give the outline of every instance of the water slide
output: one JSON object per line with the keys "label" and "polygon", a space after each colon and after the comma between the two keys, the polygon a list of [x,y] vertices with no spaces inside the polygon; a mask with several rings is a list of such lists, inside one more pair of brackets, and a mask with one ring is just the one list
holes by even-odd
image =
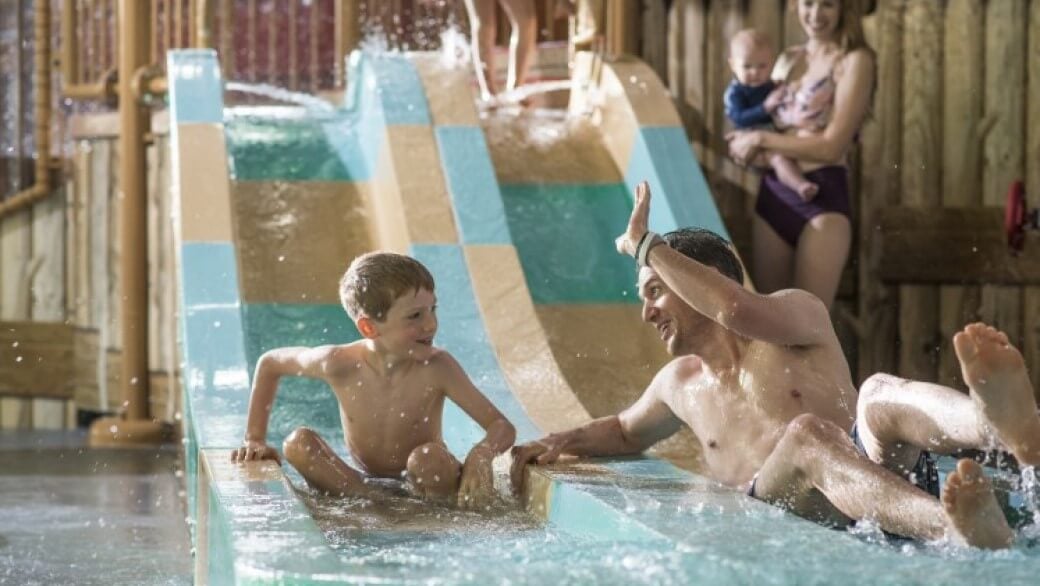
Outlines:
{"label": "water slide", "polygon": [[[696,474],[697,455],[688,438],[678,438],[653,456],[535,470],[520,501],[535,515],[465,513],[401,498],[390,504],[322,500],[299,493],[300,477],[269,462],[232,465],[227,452],[242,439],[252,369],[261,353],[275,346],[350,342],[358,337],[337,299],[336,282],[353,256],[376,247],[410,253],[427,265],[436,278],[441,324],[436,343],[456,356],[474,381],[517,426],[520,442],[619,410],[633,400],[666,359],[652,330],[639,322],[633,263],[613,252],[613,239],[625,224],[635,183],[647,178],[656,194],[650,225],[659,231],[695,224],[726,233],[667,93],[652,72],[638,60],[603,63],[586,56],[578,61],[568,114],[477,115],[468,70],[446,66],[437,54],[354,54],[344,103],[331,107],[229,106],[214,53],[178,50],[169,56],[171,125],[180,276],[189,506],[199,583],[541,583],[726,582],[803,583],[871,580],[872,584],[1025,578],[1040,560],[1033,550],[996,558],[890,543],[868,528],[859,535],[825,529],[718,486]],[[295,427],[307,424],[337,445],[341,430],[334,397],[321,384],[296,379],[282,382],[268,437],[276,445]],[[450,404],[444,411],[445,441],[460,458],[483,433]]]}

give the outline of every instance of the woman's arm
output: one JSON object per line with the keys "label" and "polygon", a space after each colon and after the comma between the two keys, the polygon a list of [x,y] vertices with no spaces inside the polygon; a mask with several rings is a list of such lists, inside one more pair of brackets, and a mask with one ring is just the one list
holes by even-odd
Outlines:
{"label": "woman's arm", "polygon": [[799,160],[823,163],[837,163],[842,160],[866,116],[869,109],[874,81],[874,63],[872,54],[865,50],[857,50],[843,58],[844,73],[837,82],[833,114],[830,122],[820,133],[810,136],[799,136],[763,131],[739,132],[731,133],[730,151],[738,161],[748,161],[759,148],[774,152]]}

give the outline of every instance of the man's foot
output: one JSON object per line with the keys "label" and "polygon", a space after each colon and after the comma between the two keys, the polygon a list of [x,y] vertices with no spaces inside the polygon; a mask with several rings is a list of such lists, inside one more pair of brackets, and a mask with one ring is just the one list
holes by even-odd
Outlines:
{"label": "man's foot", "polygon": [[954,347],[962,368],[962,374],[982,415],[992,426],[998,438],[1016,457],[1022,465],[1040,465],[1040,422],[1032,387],[1027,374],[1023,358],[1016,348],[1010,344],[1005,334],[985,324],[977,323],[970,325],[953,337]]}
{"label": "man's foot", "polygon": [[957,465],[957,469],[948,476],[941,498],[943,506],[958,537],[964,541],[967,545],[987,549],[1001,549],[1010,547],[1014,536],[995,498],[991,484],[978,463],[968,459],[961,459]]}

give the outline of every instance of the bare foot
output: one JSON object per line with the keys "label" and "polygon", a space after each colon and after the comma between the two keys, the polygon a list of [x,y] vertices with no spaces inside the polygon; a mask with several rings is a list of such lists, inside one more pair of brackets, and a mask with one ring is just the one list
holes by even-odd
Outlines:
{"label": "bare foot", "polygon": [[963,377],[970,389],[970,393],[983,416],[993,428],[999,440],[1012,452],[1022,465],[1040,465],[1040,418],[1037,414],[1037,406],[1022,356],[1016,348],[1010,344],[1005,334],[985,324],[977,323],[970,325],[954,336],[954,347],[961,365]]}
{"label": "bare foot", "polygon": [[1001,549],[1010,547],[1014,537],[996,500],[991,484],[979,464],[969,459],[961,459],[957,465],[957,469],[948,476],[941,498],[943,506],[958,537],[968,545],[986,549]]}
{"label": "bare foot", "polygon": [[819,188],[817,184],[806,180],[799,183],[796,187],[797,192],[803,200],[807,202],[812,200],[819,192]]}

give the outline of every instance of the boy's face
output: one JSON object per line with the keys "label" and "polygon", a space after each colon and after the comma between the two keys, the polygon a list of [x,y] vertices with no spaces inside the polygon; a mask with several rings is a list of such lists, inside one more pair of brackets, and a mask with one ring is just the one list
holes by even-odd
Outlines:
{"label": "boy's face", "polygon": [[395,300],[388,311],[386,319],[382,322],[371,320],[377,332],[379,341],[390,353],[400,356],[409,356],[418,360],[428,359],[433,351],[433,341],[438,325],[436,314],[436,296],[425,288],[417,291],[405,293]]}
{"label": "boy's face", "polygon": [[739,46],[733,49],[729,62],[735,77],[742,85],[751,86],[759,86],[769,81],[773,62],[773,52],[766,46]]}

